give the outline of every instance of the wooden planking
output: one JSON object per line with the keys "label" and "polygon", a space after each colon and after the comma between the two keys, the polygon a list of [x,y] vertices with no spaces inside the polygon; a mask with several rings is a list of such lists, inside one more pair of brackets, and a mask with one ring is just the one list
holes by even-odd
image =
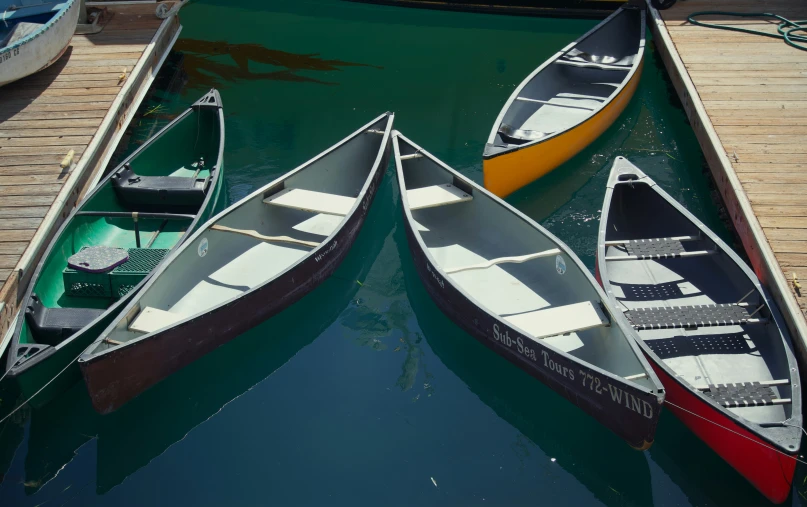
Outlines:
{"label": "wooden planking", "polygon": [[[807,53],[788,46],[782,40],[756,35],[712,29],[689,24],[686,20],[691,12],[717,9],[711,0],[687,0],[661,13],[669,39],[656,41],[679,57],[683,66],[671,69],[674,65],[664,61],[671,73],[680,76],[679,68],[692,82],[684,93],[675,81],[675,85],[687,109],[690,96],[704,105],[700,112],[689,115],[697,134],[700,124],[711,123],[716,135],[698,137],[733,218],[757,273],[765,273],[775,284],[777,293],[791,293],[796,300],[778,299],[781,304],[793,310],[791,324],[803,335],[805,328],[804,316],[807,309],[807,288],[803,294],[792,291],[791,276],[794,271],[807,284]],[[791,19],[807,19],[807,3],[800,0],[725,0],[718,5],[721,11],[750,12],[773,12]],[[761,19],[741,19],[717,15],[700,19],[776,34],[777,24]],[[776,260],[772,263],[760,254],[767,241]],[[709,151],[727,155],[728,161],[708,157]],[[805,342],[806,336],[801,336],[801,358],[807,357]],[[751,225],[755,220],[747,214],[753,214],[762,230]],[[777,263],[785,277],[773,273],[777,271]],[[746,196],[751,206],[740,204]],[[730,186],[719,183],[733,180]]]}
{"label": "wooden planking", "polygon": [[0,284],[10,276],[9,285],[0,288],[4,303],[15,289],[17,274],[12,275],[12,268],[17,265],[45,217],[53,213],[51,206],[71,174],[71,170],[61,168],[59,163],[71,148],[75,153],[74,162],[78,162],[90,143],[139,60],[163,23],[153,15],[153,5],[110,6],[111,14],[103,31],[95,35],[75,35],[64,56],[47,69],[4,87],[0,100]]}

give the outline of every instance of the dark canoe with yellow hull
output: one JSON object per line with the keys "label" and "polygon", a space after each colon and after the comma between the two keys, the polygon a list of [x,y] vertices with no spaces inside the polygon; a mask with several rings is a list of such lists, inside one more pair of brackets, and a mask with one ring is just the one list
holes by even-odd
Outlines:
{"label": "dark canoe with yellow hull", "polygon": [[573,157],[601,135],[620,115],[634,94],[640,78],[645,45],[645,11],[630,7],[623,7],[579,39],[561,50],[527,77],[511,95],[494,124],[483,154],[484,186],[498,196],[503,197],[538,179]]}
{"label": "dark canoe with yellow hull", "polygon": [[[224,116],[220,96],[216,90],[211,90],[128,157],[97,185],[67,218],[48,247],[33,275],[10,343],[7,360],[8,377],[19,386],[23,399],[29,399],[33,407],[42,406],[81,378],[75,361],[83,350],[94,341],[145,282],[154,268],[200,224],[214,214],[223,183]],[[126,260],[121,264],[110,263],[90,269],[75,265],[75,260],[96,262],[112,250]]]}
{"label": "dark canoe with yellow hull", "polygon": [[620,313],[611,306],[607,297],[578,257],[564,244],[526,216],[449,167],[398,133],[394,134],[393,143],[406,233],[415,268],[437,307],[474,338],[560,394],[638,450],[652,445],[665,391],[636,344],[634,333]]}

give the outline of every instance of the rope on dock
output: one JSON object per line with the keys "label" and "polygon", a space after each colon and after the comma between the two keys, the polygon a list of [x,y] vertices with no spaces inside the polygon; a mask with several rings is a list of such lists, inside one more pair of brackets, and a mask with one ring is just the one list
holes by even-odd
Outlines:
{"label": "rope on dock", "polygon": [[[795,35],[794,32],[803,32],[807,31],[806,20],[800,21],[793,21],[773,13],[744,13],[724,11],[699,11],[693,13],[687,18],[688,22],[694,25],[699,26],[764,36],[784,40],[786,44],[803,51],[807,51],[807,47],[796,42],[807,43],[807,36]],[[693,19],[698,16],[706,16],[708,15],[726,16],[744,18],[773,18],[780,21],[776,34],[755,30],[726,25],[707,23]]]}

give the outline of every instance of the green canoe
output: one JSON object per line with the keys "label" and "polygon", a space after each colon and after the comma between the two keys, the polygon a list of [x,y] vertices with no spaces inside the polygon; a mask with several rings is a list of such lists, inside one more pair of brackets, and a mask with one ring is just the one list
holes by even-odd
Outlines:
{"label": "green canoe", "polygon": [[223,183],[224,120],[220,96],[216,90],[211,90],[127,158],[94,188],[64,222],[39,263],[23,300],[24,317],[17,320],[6,364],[7,376],[18,383],[23,399],[33,398],[29,403],[36,407],[43,405],[80,379],[76,358],[110,323],[156,268],[195,228],[214,214]]}

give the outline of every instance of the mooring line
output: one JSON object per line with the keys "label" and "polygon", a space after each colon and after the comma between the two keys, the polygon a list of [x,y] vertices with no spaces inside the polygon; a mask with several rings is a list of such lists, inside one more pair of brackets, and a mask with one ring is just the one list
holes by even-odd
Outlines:
{"label": "mooring line", "polygon": [[[752,442],[779,453],[800,463],[807,465],[807,462],[800,459],[780,450],[756,440],[748,436],[733,430],[698,414],[665,400],[663,405],[669,405],[683,411],[709,422],[725,430],[747,439]],[[784,426],[797,427],[807,434],[804,428],[794,425],[782,423]]]}
{"label": "mooring line", "polygon": [[[51,379],[44,385],[26,400],[19,405],[15,408],[8,414],[0,420],[0,425],[23,407],[29,403],[32,399],[40,393],[46,388],[72,365],[76,362],[86,349],[82,349],[82,351],[59,372]],[[8,373],[9,369],[6,373]]]}

